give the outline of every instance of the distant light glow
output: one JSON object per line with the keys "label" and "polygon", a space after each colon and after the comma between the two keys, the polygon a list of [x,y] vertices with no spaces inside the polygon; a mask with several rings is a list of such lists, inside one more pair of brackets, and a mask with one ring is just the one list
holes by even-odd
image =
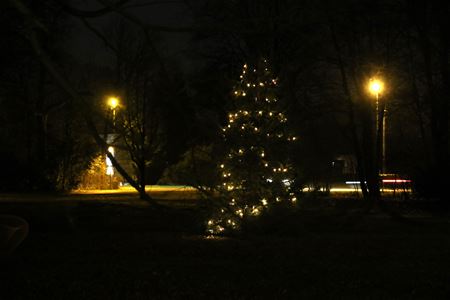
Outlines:
{"label": "distant light glow", "polygon": [[[385,183],[410,183],[413,181],[406,179],[383,179],[382,182]],[[346,181],[345,184],[349,185],[353,185],[360,184],[360,181]]]}
{"label": "distant light glow", "polygon": [[369,88],[370,92],[375,95],[377,95],[381,93],[384,87],[384,85],[382,81],[376,78],[375,78],[371,80],[370,79]]}
{"label": "distant light glow", "polygon": [[383,179],[382,182],[385,183],[409,183],[413,182],[411,180],[403,179]]}
{"label": "distant light glow", "polygon": [[[108,156],[106,156],[106,175],[112,176],[113,174],[114,176],[114,168],[112,162]],[[112,156],[114,156],[114,149],[111,145],[109,148],[108,146],[108,152],[111,153]]]}
{"label": "distant light glow", "polygon": [[119,99],[116,97],[109,97],[108,100],[108,104],[110,108],[114,110],[115,109],[116,109],[119,104]]}
{"label": "distant light glow", "polygon": [[360,184],[360,181],[346,181],[345,184],[347,185],[351,185]]}

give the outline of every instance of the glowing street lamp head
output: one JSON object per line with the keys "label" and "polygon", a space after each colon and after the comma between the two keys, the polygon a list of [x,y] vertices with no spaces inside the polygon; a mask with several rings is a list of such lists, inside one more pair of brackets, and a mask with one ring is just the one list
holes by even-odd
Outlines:
{"label": "glowing street lamp head", "polygon": [[116,97],[109,97],[108,99],[108,103],[109,107],[113,110],[116,109],[119,104],[119,99]]}
{"label": "glowing street lamp head", "polygon": [[370,92],[375,95],[379,95],[382,92],[383,88],[383,82],[378,79],[372,79],[371,81],[370,79],[369,88]]}

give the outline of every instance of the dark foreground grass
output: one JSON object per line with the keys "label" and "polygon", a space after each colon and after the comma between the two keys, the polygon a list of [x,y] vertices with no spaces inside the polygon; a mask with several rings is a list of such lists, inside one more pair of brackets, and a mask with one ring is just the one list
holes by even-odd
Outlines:
{"label": "dark foreground grass", "polygon": [[330,299],[448,299],[450,295],[450,224],[445,217],[417,217],[411,222],[398,222],[381,215],[359,217],[303,211],[267,221],[259,229],[257,234],[234,238],[206,239],[201,234],[202,211],[194,207],[180,207],[157,211],[129,202],[124,204],[109,201],[80,202],[51,202],[35,204],[25,203],[20,204],[0,203],[0,212],[20,214],[30,221],[31,235],[9,260],[1,262],[0,277],[0,299],[308,299],[313,298]]}

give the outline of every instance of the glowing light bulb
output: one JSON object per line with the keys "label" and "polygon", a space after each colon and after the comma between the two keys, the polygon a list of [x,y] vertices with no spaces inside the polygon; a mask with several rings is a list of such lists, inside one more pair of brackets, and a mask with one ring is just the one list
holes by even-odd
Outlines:
{"label": "glowing light bulb", "polygon": [[109,97],[108,99],[108,103],[109,107],[113,110],[119,105],[119,99],[116,97]]}
{"label": "glowing light bulb", "polygon": [[252,214],[252,215],[256,216],[260,214],[260,210],[258,208],[254,207],[251,212]]}
{"label": "glowing light bulb", "polygon": [[383,89],[383,82],[380,80],[376,78],[372,79],[371,79],[369,83],[369,89],[372,94],[377,95],[381,93]]}

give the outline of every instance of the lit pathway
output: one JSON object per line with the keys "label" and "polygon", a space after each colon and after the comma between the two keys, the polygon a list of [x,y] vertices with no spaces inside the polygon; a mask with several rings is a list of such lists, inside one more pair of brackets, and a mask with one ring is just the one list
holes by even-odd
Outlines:
{"label": "lit pathway", "polygon": [[[160,199],[174,200],[177,199],[181,200],[184,199],[198,199],[200,195],[199,191],[195,188],[190,186],[180,185],[150,185],[146,187],[146,192],[151,196]],[[70,193],[73,195],[97,195],[120,194],[137,194],[137,192],[134,188],[130,187],[122,187],[118,189],[100,190],[77,190]]]}
{"label": "lit pathway", "polygon": [[[118,189],[92,190],[78,190],[65,194],[50,194],[28,193],[0,193],[0,203],[60,203],[60,204],[83,201],[112,201],[116,202],[133,203],[137,201],[137,191],[131,187],[123,187]],[[156,199],[176,201],[177,200],[198,200],[201,196],[200,194],[195,188],[187,186],[157,186],[147,186],[146,190],[148,194]]]}

